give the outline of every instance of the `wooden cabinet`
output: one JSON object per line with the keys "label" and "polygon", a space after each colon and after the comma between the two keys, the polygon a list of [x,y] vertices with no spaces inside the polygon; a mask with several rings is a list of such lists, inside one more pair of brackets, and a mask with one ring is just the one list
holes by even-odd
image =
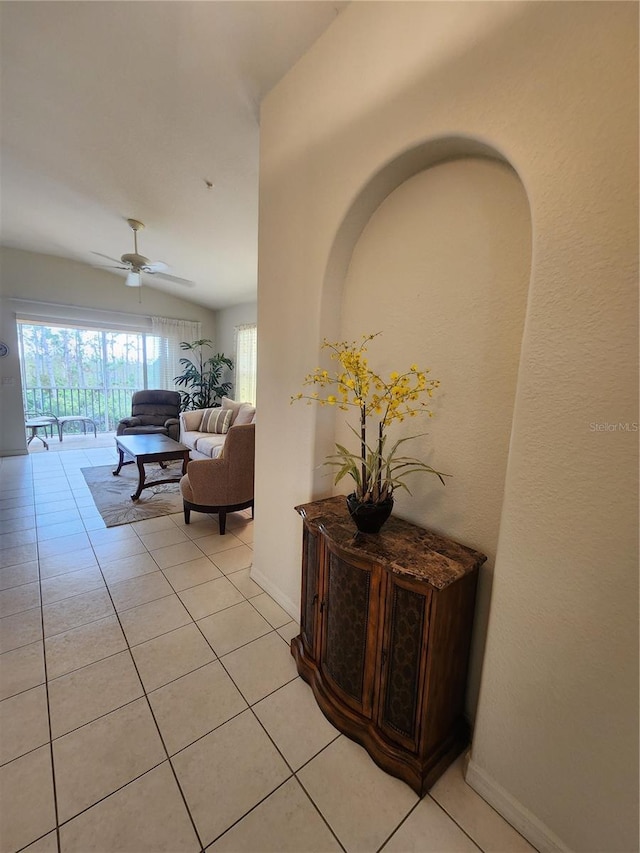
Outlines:
{"label": "wooden cabinet", "polygon": [[469,732],[463,714],[469,652],[478,569],[485,559],[484,555],[393,516],[377,536],[357,534],[341,496],[296,507],[304,521],[301,618],[301,633],[291,641],[291,649],[301,676],[310,684],[320,708],[337,728],[364,746],[381,768],[407,782],[421,797],[468,743]]}

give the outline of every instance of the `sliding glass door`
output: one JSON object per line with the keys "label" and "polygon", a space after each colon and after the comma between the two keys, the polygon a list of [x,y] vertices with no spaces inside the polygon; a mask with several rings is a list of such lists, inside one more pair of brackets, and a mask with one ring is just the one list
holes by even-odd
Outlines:
{"label": "sliding glass door", "polygon": [[159,340],[157,336],[142,332],[122,331],[42,325],[18,321],[18,327],[24,406],[27,414],[84,415],[93,418],[100,431],[113,431],[120,419],[131,414],[131,397],[134,391],[149,387],[162,387],[158,381],[161,373]]}

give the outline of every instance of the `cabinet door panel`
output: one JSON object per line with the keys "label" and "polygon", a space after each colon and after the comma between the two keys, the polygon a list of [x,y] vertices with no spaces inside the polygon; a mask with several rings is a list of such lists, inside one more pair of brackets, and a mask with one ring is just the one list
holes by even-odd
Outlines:
{"label": "cabinet door panel", "polygon": [[344,560],[330,550],[326,559],[323,607],[323,637],[322,660],[323,672],[332,688],[350,706],[367,715],[371,713],[372,673],[366,664],[372,658],[367,649],[375,639],[376,620],[370,618],[370,601],[377,593],[378,584],[372,576],[372,570]]}
{"label": "cabinet door panel", "polygon": [[303,580],[301,618],[301,634],[308,653],[314,658],[316,653],[316,641],[318,606],[319,562],[320,556],[318,535],[311,533],[305,526],[303,538]]}
{"label": "cabinet door panel", "polygon": [[385,635],[383,641],[383,666],[379,707],[379,724],[388,736],[412,750],[417,750],[420,732],[419,722],[422,709],[422,687],[424,676],[425,645],[427,634],[429,602],[431,596],[423,590],[418,591],[389,577],[387,592],[387,609]]}

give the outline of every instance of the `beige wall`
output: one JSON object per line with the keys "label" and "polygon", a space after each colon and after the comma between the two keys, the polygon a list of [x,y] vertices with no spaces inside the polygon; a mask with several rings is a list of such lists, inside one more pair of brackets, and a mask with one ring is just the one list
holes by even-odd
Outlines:
{"label": "beige wall", "polygon": [[[216,338],[216,312],[149,287],[144,287],[140,290],[126,287],[123,279],[83,264],[51,256],[4,248],[0,252],[0,338],[10,346],[10,355],[0,360],[0,456],[26,453],[26,447],[16,329],[16,299],[35,303],[28,308],[28,313],[45,318],[107,321],[112,319],[126,324],[152,316],[201,321],[203,337]],[[64,307],[57,310],[56,303]]]}
{"label": "beige wall", "polygon": [[[491,497],[492,530],[475,482],[471,497],[446,491],[431,508],[427,488],[403,507],[417,518],[435,517],[443,531],[497,547],[488,632],[469,781],[542,850],[625,851],[637,849],[637,651],[637,440],[632,432],[594,429],[593,424],[637,422],[637,5],[630,3],[380,3],[353,3],[262,104],[258,329],[260,354],[254,575],[293,614],[298,608],[301,530],[293,505],[330,491],[316,469],[333,444],[334,424],[325,411],[288,406],[304,372],[317,366],[321,337],[339,338],[342,329],[361,332],[358,294],[370,279],[370,299],[388,300],[384,283],[371,260],[357,270],[368,229],[375,229],[386,198],[405,180],[453,154],[499,152],[517,173],[526,193],[531,217],[531,269],[516,388],[498,393],[490,375],[478,377],[483,398],[496,399],[497,414],[483,413],[483,432],[495,427],[502,453],[514,395],[503,492]],[[449,339],[424,340],[425,359],[446,383],[440,424],[456,411],[456,377],[445,357],[469,347],[467,311],[460,307],[460,322],[451,324]],[[472,477],[471,464],[482,459],[471,430],[452,435],[434,434],[434,460],[453,462],[458,442],[461,484]],[[392,342],[405,329],[407,354],[421,339],[424,311],[386,312],[392,333],[384,355],[391,360],[406,354]],[[511,336],[505,366],[507,386],[513,377],[519,307],[500,328]],[[478,255],[479,280],[490,284],[496,259]],[[447,313],[450,297],[439,284],[433,296],[435,314]],[[408,287],[411,262],[403,262],[390,288]],[[473,301],[468,259],[456,284]],[[443,167],[436,166],[418,179],[433,182]],[[499,528],[495,529],[496,502],[501,502]],[[494,212],[479,208],[477,222]]]}
{"label": "beige wall", "polygon": [[[405,371],[414,361],[429,368],[442,385],[432,401],[433,418],[413,418],[389,428],[389,439],[428,433],[404,445],[403,453],[419,456],[450,475],[444,488],[435,477],[412,476],[407,482],[412,494],[397,490],[395,512],[416,523],[444,533],[488,555],[481,572],[467,708],[470,718],[475,714],[482,663],[493,569],[496,553],[515,393],[531,266],[531,225],[527,197],[517,176],[505,163],[475,158],[442,163],[404,182],[376,209],[355,246],[343,287],[340,340],[356,340],[366,331],[384,333],[369,345],[370,364],[387,376],[392,370]],[[355,443],[342,414],[337,415],[337,440],[348,446]],[[353,485],[343,480],[340,485],[345,492]]]}

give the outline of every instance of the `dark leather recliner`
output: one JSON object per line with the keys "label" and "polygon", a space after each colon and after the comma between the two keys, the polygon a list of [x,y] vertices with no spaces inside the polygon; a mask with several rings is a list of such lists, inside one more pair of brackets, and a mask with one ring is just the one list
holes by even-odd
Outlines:
{"label": "dark leather recliner", "polygon": [[122,419],[117,425],[116,435],[155,434],[164,434],[175,440],[179,440],[179,424],[180,396],[179,392],[163,390],[142,390],[134,393],[132,399],[132,416]]}

